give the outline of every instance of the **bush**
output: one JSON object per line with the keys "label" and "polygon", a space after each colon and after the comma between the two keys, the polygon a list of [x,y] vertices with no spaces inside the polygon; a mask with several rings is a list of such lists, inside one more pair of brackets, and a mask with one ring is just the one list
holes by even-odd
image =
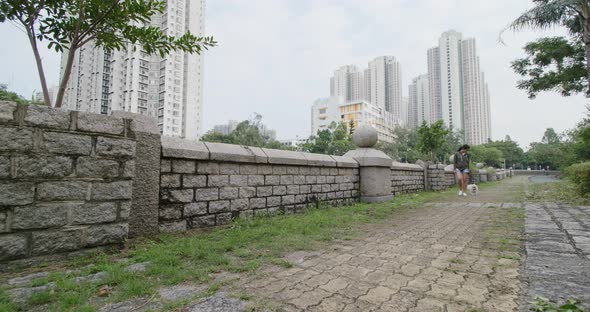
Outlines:
{"label": "bush", "polygon": [[496,169],[495,169],[491,167],[490,167],[486,169],[486,172],[491,175],[495,175],[496,173]]}
{"label": "bush", "polygon": [[580,163],[569,166],[571,167],[566,168],[565,172],[566,176],[572,180],[575,184],[578,192],[580,196],[586,197],[590,196],[590,161],[588,162]]}

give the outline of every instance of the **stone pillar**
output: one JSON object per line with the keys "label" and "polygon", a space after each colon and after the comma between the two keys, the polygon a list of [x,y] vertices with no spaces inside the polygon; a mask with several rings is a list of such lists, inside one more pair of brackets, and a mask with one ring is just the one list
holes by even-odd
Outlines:
{"label": "stone pillar", "polygon": [[360,201],[369,203],[389,201],[393,198],[391,178],[391,167],[393,162],[391,158],[381,151],[373,148],[377,142],[378,136],[377,132],[371,125],[361,125],[355,132],[353,136],[353,142],[360,148],[347,152],[345,156],[353,158],[359,163],[360,185]]}
{"label": "stone pillar", "polygon": [[132,237],[156,234],[159,232],[158,224],[159,210],[159,192],[161,147],[160,132],[156,119],[143,115],[117,111],[113,112],[112,116],[126,119],[128,122],[127,130],[136,140],[135,176],[133,182],[132,202],[129,220],[129,236]]}

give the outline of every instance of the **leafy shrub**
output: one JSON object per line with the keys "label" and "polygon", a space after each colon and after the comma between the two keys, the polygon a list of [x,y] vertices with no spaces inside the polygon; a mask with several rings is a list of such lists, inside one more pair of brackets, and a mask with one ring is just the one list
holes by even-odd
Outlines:
{"label": "leafy shrub", "polygon": [[539,296],[538,295],[532,303],[531,311],[538,312],[585,312],[584,308],[579,301],[573,299],[569,299],[564,305],[559,305],[553,302],[546,298]]}
{"label": "leafy shrub", "polygon": [[588,162],[580,163],[569,166],[571,167],[566,168],[565,172],[566,176],[572,180],[576,184],[579,195],[586,197],[590,196],[590,161]]}
{"label": "leafy shrub", "polygon": [[486,169],[487,173],[491,175],[495,175],[496,173],[496,169],[495,169],[491,167],[490,167]]}

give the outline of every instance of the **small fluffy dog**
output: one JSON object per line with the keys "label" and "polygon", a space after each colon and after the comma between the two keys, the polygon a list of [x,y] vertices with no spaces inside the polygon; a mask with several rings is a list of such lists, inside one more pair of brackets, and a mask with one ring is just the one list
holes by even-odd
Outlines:
{"label": "small fluffy dog", "polygon": [[473,196],[476,196],[478,194],[479,190],[477,185],[475,184],[470,184],[466,186],[469,193]]}

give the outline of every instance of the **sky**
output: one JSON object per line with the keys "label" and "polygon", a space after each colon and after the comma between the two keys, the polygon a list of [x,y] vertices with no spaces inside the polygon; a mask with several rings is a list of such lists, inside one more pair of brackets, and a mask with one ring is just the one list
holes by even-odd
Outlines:
{"label": "sky", "polygon": [[[543,93],[533,100],[529,100],[525,92],[514,87],[519,78],[510,68],[511,61],[524,55],[521,46],[539,37],[565,34],[559,29],[544,31],[506,32],[502,37],[505,44],[498,43],[501,30],[533,3],[528,0],[242,0],[213,0],[207,2],[206,21],[206,34],[214,36],[220,45],[204,53],[204,130],[232,120],[246,120],[256,112],[263,116],[263,122],[276,131],[279,139],[291,139],[310,136],[311,106],[316,98],[329,96],[329,82],[333,71],[342,65],[354,64],[364,69],[370,60],[378,56],[389,55],[395,56],[401,64],[403,93],[407,97],[407,87],[413,78],[427,72],[426,53],[428,48],[436,46],[441,33],[451,28],[462,33],[465,38],[474,37],[477,42],[481,69],[485,73],[491,96],[492,126],[493,139],[502,139],[508,134],[524,148],[531,142],[540,141],[546,127],[553,127],[559,132],[572,128],[583,116],[587,99],[582,95],[565,98],[553,93]],[[13,26],[0,23],[0,37],[4,45],[0,46],[0,83],[9,83],[9,88],[27,97],[40,88],[36,67],[26,36]],[[49,84],[58,84],[60,56],[44,49],[42,53]]]}

